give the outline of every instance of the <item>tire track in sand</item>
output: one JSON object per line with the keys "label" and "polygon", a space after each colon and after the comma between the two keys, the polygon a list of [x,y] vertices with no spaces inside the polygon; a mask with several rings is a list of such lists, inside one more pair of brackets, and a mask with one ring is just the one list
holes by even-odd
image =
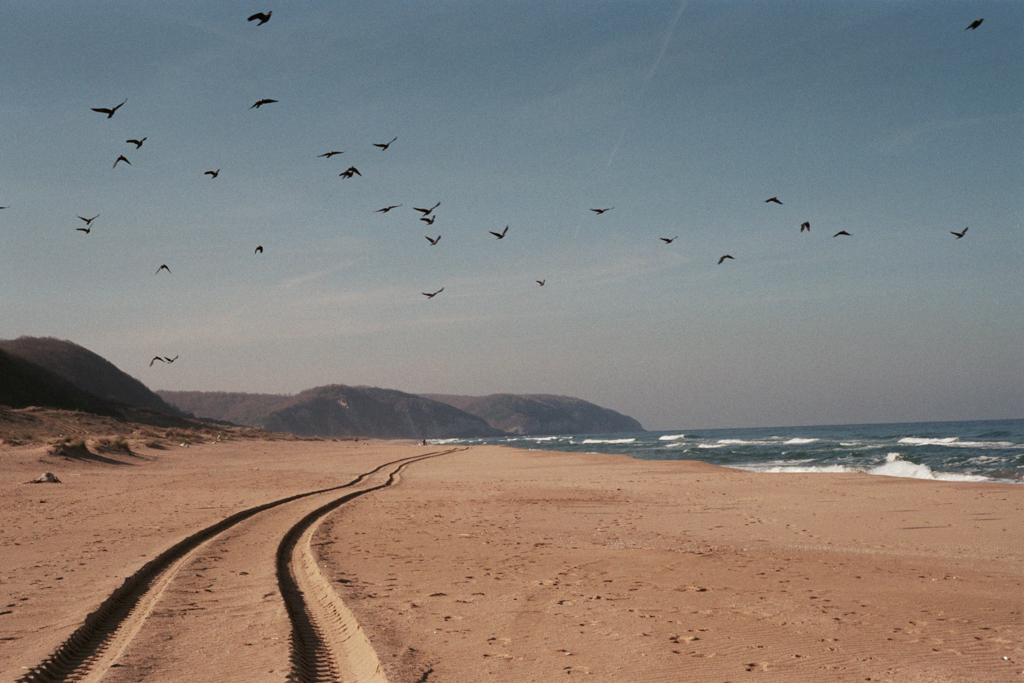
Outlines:
{"label": "tire track in sand", "polygon": [[335,592],[319,568],[310,543],[320,524],[328,514],[350,500],[371,492],[391,486],[399,481],[401,470],[412,463],[465,449],[454,449],[436,454],[429,454],[404,462],[391,473],[387,481],[377,486],[348,494],[313,511],[291,529],[279,545],[277,558],[279,587],[286,604],[292,624],[292,670],[289,680],[304,683],[325,683],[343,680],[354,683],[388,683],[376,653],[354,616]]}
{"label": "tire track in sand", "polygon": [[[240,511],[185,538],[158,555],[125,580],[119,588],[113,591],[53,653],[18,679],[19,683],[41,681],[96,681],[103,677],[126,651],[178,577],[179,572],[214,540],[226,537],[226,533],[260,514],[298,500],[356,487],[391,468],[388,478],[384,483],[357,489],[335,499],[306,516],[286,532],[280,545],[278,555],[288,539],[292,539],[291,548],[295,549],[303,530],[314,527],[321,517],[354,498],[393,484],[399,471],[408,464],[424,459],[449,454],[458,448],[390,461],[360,475],[346,484],[293,495]],[[330,620],[306,615],[306,602],[299,593],[297,604],[294,591],[285,592],[288,581],[278,581],[292,627],[292,674],[288,680],[316,681],[325,679],[308,676],[308,667],[297,667],[294,662],[324,659],[324,651],[336,667],[346,666],[333,636],[311,651],[304,643],[309,640],[296,639],[295,632],[303,632],[305,623],[330,624]],[[359,624],[343,620],[333,622],[355,630]],[[365,658],[365,646],[358,650]]]}

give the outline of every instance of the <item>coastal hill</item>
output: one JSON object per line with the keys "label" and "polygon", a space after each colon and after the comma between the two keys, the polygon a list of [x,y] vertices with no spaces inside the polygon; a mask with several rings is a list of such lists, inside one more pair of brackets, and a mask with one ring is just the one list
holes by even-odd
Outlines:
{"label": "coastal hill", "polygon": [[387,389],[332,385],[311,389],[300,393],[265,417],[263,428],[272,431],[283,431],[302,436],[363,436],[379,438],[413,438],[417,439],[482,437],[500,435],[500,431],[493,429],[482,419],[464,412],[450,405],[414,395]]}
{"label": "coastal hill", "polygon": [[155,392],[102,357],[74,343],[53,338],[22,337],[12,340],[0,340],[0,404],[15,407],[37,406],[76,410],[149,422],[195,418],[225,422],[303,436],[327,437],[364,437],[396,439],[470,438],[511,434],[550,434],[643,431],[636,420],[577,398],[560,396],[496,394],[489,396],[416,395],[388,389],[335,384],[313,388],[293,396],[218,392]]}
{"label": "coastal hill", "polygon": [[217,392],[157,391],[166,402],[196,416],[273,430],[287,431],[299,435],[338,436],[377,436],[383,438],[446,438],[514,434],[600,433],[644,430],[638,421],[632,418],[577,398],[563,396],[498,394],[481,397],[456,396],[435,394],[415,395],[393,390],[333,385],[308,390],[295,396]]}
{"label": "coastal hill", "polygon": [[168,402],[198,416],[302,436],[336,437],[359,436],[378,438],[450,438],[492,436],[502,434],[480,418],[464,412],[448,404],[394,390],[340,385],[329,385],[306,390],[294,396],[216,392],[157,392]]}
{"label": "coastal hill", "polygon": [[577,398],[542,394],[519,395],[509,394],[496,394],[480,397],[427,394],[426,397],[451,405],[483,419],[494,428],[510,434],[523,435],[546,435],[645,431],[640,423],[632,418]]}
{"label": "coastal hill", "polygon": [[0,349],[0,405],[8,406],[12,408],[24,408],[32,406],[49,407],[65,410],[78,411],[108,416],[117,416],[119,413],[115,405],[79,388],[66,379],[30,361]]}
{"label": "coastal hill", "polygon": [[13,340],[0,340],[0,349],[37,365],[65,379],[80,389],[104,400],[150,410],[176,417],[187,417],[184,413],[167,403],[143,384],[97,354],[69,341],[52,338],[28,337],[24,336]]}
{"label": "coastal hill", "polygon": [[181,391],[157,390],[157,393],[163,400],[181,410],[201,418],[229,422],[237,425],[262,428],[265,417],[292,401],[296,397],[288,395],[231,392]]}

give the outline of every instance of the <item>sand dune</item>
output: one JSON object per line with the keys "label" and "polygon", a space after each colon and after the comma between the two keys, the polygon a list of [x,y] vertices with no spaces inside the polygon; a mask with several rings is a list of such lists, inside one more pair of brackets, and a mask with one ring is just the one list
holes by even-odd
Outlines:
{"label": "sand dune", "polygon": [[[936,482],[855,475],[766,475],[685,462],[643,462],[617,456],[527,452],[486,446],[464,450],[390,442],[233,440],[156,449],[133,443],[132,452],[96,460],[60,458],[38,445],[2,446],[0,599],[0,680],[23,680],[68,665],[83,680],[126,681],[238,680],[481,681],[551,681],[570,675],[593,681],[866,681],[1020,681],[1024,670],[1023,487],[1008,485]],[[74,636],[101,606],[116,615],[89,634]],[[46,471],[55,472],[62,484],[22,484]],[[131,592],[130,607],[110,608],[111,595]]]}

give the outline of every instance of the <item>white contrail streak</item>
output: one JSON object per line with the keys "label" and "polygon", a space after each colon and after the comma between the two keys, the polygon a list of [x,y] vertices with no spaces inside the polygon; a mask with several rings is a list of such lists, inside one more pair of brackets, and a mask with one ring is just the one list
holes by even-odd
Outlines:
{"label": "white contrail streak", "polygon": [[[671,42],[680,19],[686,8],[688,0],[681,0],[679,8],[666,31],[659,52],[644,77],[640,95],[642,96],[648,85],[655,75]],[[610,153],[606,167],[606,171],[610,168],[624,139],[626,133],[634,117],[630,115],[627,119],[616,143]]]}

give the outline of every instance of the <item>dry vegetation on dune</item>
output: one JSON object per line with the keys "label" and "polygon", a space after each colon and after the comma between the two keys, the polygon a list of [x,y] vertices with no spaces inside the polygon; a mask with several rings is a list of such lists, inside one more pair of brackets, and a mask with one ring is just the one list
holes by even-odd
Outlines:
{"label": "dry vegetation on dune", "polygon": [[259,429],[194,421],[183,427],[161,427],[87,413],[35,407],[15,409],[0,405],[0,447],[48,446],[51,454],[74,459],[93,458],[97,455],[135,456],[138,449],[163,449],[171,445],[178,446],[240,439],[295,440],[300,439],[291,435],[270,433]]}

